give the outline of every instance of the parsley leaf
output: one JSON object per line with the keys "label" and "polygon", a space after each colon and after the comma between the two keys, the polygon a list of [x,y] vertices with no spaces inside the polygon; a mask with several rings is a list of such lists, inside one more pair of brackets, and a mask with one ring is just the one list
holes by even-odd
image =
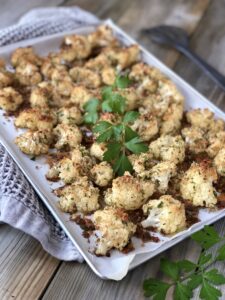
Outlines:
{"label": "parsley leaf", "polygon": [[148,150],[148,146],[142,142],[142,140],[138,137],[136,137],[132,139],[125,143],[126,148],[132,152],[132,153],[137,154],[144,152],[147,152]]}
{"label": "parsley leaf", "polygon": [[217,269],[213,269],[209,271],[205,273],[204,274],[204,278],[211,282],[212,283],[216,285],[218,285],[225,284],[225,279],[224,275],[220,274],[219,274]]}
{"label": "parsley leaf", "polygon": [[114,142],[107,145],[107,151],[104,153],[103,158],[106,161],[110,162],[115,159],[119,156],[122,145],[121,144],[117,142]]}
{"label": "parsley leaf", "polygon": [[140,114],[138,112],[134,111],[129,111],[127,112],[126,112],[123,118],[123,122],[126,123],[131,123],[135,121],[138,117]]}
{"label": "parsley leaf", "polygon": [[182,260],[178,262],[177,263],[177,264],[180,270],[182,270],[186,272],[189,272],[193,270],[198,266],[192,262],[188,260]]}
{"label": "parsley leaf", "polygon": [[112,127],[112,124],[106,121],[101,121],[97,123],[93,128],[93,132],[96,133],[101,133],[101,132],[106,130],[111,127]]}
{"label": "parsley leaf", "polygon": [[84,118],[84,122],[88,124],[95,124],[97,122],[98,118],[98,114],[99,100],[95,98],[92,99],[91,99],[86,103],[84,105],[84,109],[86,113],[85,112]]}
{"label": "parsley leaf", "polygon": [[136,132],[129,127],[127,126],[125,126],[125,142],[127,142],[131,140],[136,137],[138,137],[138,136],[137,132]]}
{"label": "parsley leaf", "polygon": [[218,234],[213,227],[209,226],[205,226],[204,229],[195,233],[191,236],[193,240],[200,244],[203,248],[203,249],[207,249],[206,250],[210,248],[221,240],[221,239]]}
{"label": "parsley leaf", "polygon": [[202,287],[200,293],[200,298],[202,299],[209,300],[218,300],[222,295],[222,293],[216,288],[211,285],[203,278],[202,283]]}
{"label": "parsley leaf", "polygon": [[120,155],[115,161],[113,168],[115,173],[118,173],[119,176],[121,176],[123,175],[125,171],[132,172],[133,168],[132,165],[129,160],[127,156],[124,153]]}
{"label": "parsley leaf", "polygon": [[189,300],[192,296],[192,290],[190,290],[188,286],[183,284],[179,282],[177,282],[177,284],[175,288],[174,295],[174,300]]}
{"label": "parsley leaf", "polygon": [[175,281],[178,280],[179,274],[179,267],[177,263],[176,262],[172,262],[165,258],[162,258],[160,262],[160,268],[162,272],[171,278]]}
{"label": "parsley leaf", "polygon": [[162,300],[166,299],[166,295],[169,288],[170,288],[170,284],[168,284],[166,283],[153,278],[151,278],[149,279],[144,281],[143,287],[145,292],[144,294],[146,297],[150,297],[153,296],[153,299],[156,300]]}
{"label": "parsley leaf", "polygon": [[216,258],[216,260],[221,261],[221,260],[225,260],[225,244],[218,249],[218,254]]}
{"label": "parsley leaf", "polygon": [[127,77],[129,76],[117,76],[114,84],[115,87],[123,89],[128,87],[131,84],[131,80]]}

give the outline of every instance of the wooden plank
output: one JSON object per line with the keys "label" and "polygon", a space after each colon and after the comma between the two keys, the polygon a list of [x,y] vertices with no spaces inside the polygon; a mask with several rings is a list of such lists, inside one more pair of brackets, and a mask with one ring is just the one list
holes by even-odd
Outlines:
{"label": "wooden plank", "polygon": [[0,299],[37,299],[40,295],[57,268],[60,262],[45,252],[40,244],[34,239],[18,230],[12,228],[7,225],[1,225],[0,228]]}
{"label": "wooden plank", "polygon": [[[132,271],[120,282],[107,281],[103,281],[96,276],[85,264],[80,265],[72,263],[63,263],[51,283],[42,299],[52,299],[56,297],[59,299],[107,299],[111,300],[116,299],[143,299],[142,283],[145,278],[149,276],[156,277],[161,277],[159,270],[159,257],[157,257]],[[164,22],[165,19],[168,24],[175,24],[187,29],[190,35],[198,25],[208,5],[208,1],[175,1],[171,6],[171,2],[159,1],[137,1],[130,1],[129,5],[122,15],[117,20],[119,25],[132,35],[154,53],[171,66],[174,65],[179,56],[175,51],[169,51],[152,44],[148,39],[140,35],[140,28],[153,26]],[[166,252],[161,256],[168,256],[175,259],[187,258],[195,260],[199,252],[199,248],[193,244],[189,239]],[[110,11],[110,14],[120,10],[116,4]],[[178,17],[181,9],[184,13],[183,18]],[[106,10],[103,16],[109,17]],[[116,19],[116,14],[112,16]]]}

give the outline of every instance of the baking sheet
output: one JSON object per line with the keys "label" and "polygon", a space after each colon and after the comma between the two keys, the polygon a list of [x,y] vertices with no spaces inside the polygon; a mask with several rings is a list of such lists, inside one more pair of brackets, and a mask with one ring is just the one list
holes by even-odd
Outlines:
{"label": "baking sheet", "polygon": [[[44,162],[44,158],[37,158],[34,162],[30,158],[22,153],[13,142],[16,136],[25,130],[15,128],[13,124],[13,118],[9,119],[4,118],[3,111],[0,111],[0,140],[24,173],[39,195],[53,215],[82,254],[84,258],[95,273],[100,277],[106,279],[121,280],[127,273],[131,269],[137,266],[184,239],[194,232],[200,230],[204,225],[212,223],[225,216],[225,210],[210,212],[205,209],[200,210],[200,222],[172,237],[164,237],[159,234],[154,234],[160,237],[160,242],[156,243],[150,242],[143,245],[140,240],[133,238],[133,242],[135,246],[135,251],[127,254],[123,254],[117,251],[111,251],[111,257],[97,257],[93,255],[88,251],[90,246],[87,241],[81,234],[82,232],[79,226],[69,220],[70,216],[60,211],[57,204],[58,198],[52,193],[52,189],[59,187],[63,183],[49,183],[45,177],[48,167]],[[225,114],[185,82],[156,58],[141,47],[142,59],[149,64],[158,68],[165,74],[175,83],[186,99],[186,109],[195,108],[208,108],[213,111],[217,117],[225,119]],[[44,37],[31,40],[0,48],[0,56],[9,61],[10,55],[13,50],[19,47],[33,45],[38,54],[45,55],[51,51],[57,50],[65,34],[77,33],[78,34],[85,34],[95,30],[95,26],[86,26],[77,29],[71,32]],[[105,22],[112,27],[116,35],[123,43],[127,45],[135,43],[135,41],[127,35],[111,21],[109,20]]]}

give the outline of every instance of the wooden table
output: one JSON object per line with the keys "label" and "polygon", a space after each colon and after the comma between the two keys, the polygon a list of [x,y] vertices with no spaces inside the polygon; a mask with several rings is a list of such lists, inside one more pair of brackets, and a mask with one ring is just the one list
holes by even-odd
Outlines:
{"label": "wooden table", "polygon": [[[1,9],[0,28],[11,24],[17,20],[20,16],[31,8],[45,6],[65,6],[78,5],[96,14],[101,18],[111,18],[124,29],[177,73],[222,109],[225,109],[225,99],[223,91],[218,87],[197,68],[184,57],[172,50],[163,48],[151,43],[148,38],[140,34],[140,29],[164,23],[178,25],[186,29],[190,35],[190,44],[193,49],[221,72],[225,74],[225,59],[224,55],[225,39],[225,0],[214,1],[204,0],[170,0],[166,1],[160,0],[112,0],[108,1],[100,0],[64,0],[28,0],[0,0]],[[44,251],[39,243],[27,235],[6,225],[0,225],[0,299],[21,299],[25,300],[40,299],[60,299],[67,300],[72,299],[125,300],[144,299],[142,288],[143,280],[149,276],[162,277],[159,271],[159,258],[165,256],[174,259],[195,259],[199,253],[199,249],[192,241],[188,239],[139,267],[132,271],[120,282],[104,281],[98,278],[85,263],[81,264],[74,262],[66,263],[53,258]],[[219,232],[225,234],[225,223],[223,219],[215,225]],[[222,262],[216,266],[225,274],[224,266]],[[197,290],[194,299],[199,299]]]}

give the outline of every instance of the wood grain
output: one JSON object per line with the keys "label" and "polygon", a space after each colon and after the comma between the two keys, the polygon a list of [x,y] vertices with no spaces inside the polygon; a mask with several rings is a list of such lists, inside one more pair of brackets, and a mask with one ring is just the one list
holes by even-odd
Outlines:
{"label": "wood grain", "polygon": [[45,252],[37,241],[25,234],[6,225],[1,225],[0,228],[0,299],[37,299],[45,287],[57,268],[60,262]]}

